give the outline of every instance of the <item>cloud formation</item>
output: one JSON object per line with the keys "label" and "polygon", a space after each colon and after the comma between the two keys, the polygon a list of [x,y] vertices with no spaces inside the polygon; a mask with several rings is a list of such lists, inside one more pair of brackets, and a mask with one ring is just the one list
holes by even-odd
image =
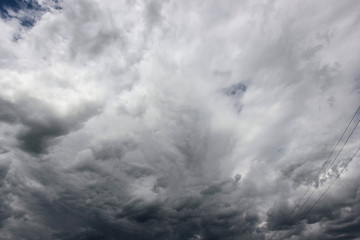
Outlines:
{"label": "cloud formation", "polygon": [[[114,1],[110,0],[52,1],[20,1],[6,1],[1,4],[0,77],[0,239],[85,239],[223,239],[269,239],[275,234],[282,239],[359,239],[360,218],[359,174],[356,170],[360,165],[356,158],[319,204],[308,215],[302,214],[292,221],[286,220],[323,164],[360,102],[360,69],[359,18],[360,4],[356,1],[176,1]],[[360,134],[357,129],[331,168],[314,185],[315,191],[309,203],[313,203],[320,196],[358,147]],[[352,128],[360,117],[358,113]]]}

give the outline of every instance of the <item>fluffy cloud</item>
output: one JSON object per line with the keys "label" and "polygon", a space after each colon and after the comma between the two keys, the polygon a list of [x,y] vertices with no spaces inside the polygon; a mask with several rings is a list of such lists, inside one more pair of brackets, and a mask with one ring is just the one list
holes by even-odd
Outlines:
{"label": "fluffy cloud", "polygon": [[[274,235],[283,239],[357,239],[359,235],[359,175],[355,170],[360,163],[355,159],[325,197],[308,215],[302,214],[292,221],[285,221],[317,174],[360,102],[359,39],[359,3],[355,1],[221,1],[82,1],[6,1],[1,4],[0,71],[0,239],[262,239],[269,239]],[[305,210],[320,196],[358,147],[359,132],[355,131],[334,165],[315,182],[316,189]]]}

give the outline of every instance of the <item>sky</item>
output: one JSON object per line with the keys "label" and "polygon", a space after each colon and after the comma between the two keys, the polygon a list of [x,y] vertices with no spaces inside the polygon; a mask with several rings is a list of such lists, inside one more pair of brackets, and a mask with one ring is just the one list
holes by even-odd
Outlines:
{"label": "sky", "polygon": [[[232,240],[241,239],[258,240],[281,239],[301,240],[360,239],[360,156],[351,158],[359,146],[360,130],[356,127],[360,117],[360,111],[355,114],[360,102],[360,2],[355,0],[236,1],[114,0],[5,0],[0,5],[0,240],[114,240],[118,239],[131,240]],[[352,158],[351,162],[321,200],[309,211],[312,206]],[[312,191],[313,193],[298,216],[294,216],[300,205]],[[339,139],[353,115],[353,119],[343,137]],[[333,162],[322,167],[327,159]]]}

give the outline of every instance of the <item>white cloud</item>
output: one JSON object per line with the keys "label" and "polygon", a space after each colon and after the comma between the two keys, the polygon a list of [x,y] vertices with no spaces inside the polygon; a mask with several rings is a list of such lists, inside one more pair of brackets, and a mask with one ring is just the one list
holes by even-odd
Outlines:
{"label": "white cloud", "polygon": [[[250,239],[264,239],[281,225],[285,215],[302,195],[336,142],[359,103],[359,48],[358,13],[360,6],[356,1],[296,1],[244,2],[232,1],[181,2],[171,1],[65,1],[60,3],[62,9],[55,9],[51,2],[41,1],[48,9],[37,16],[38,21],[31,28],[22,26],[16,19],[1,19],[0,76],[0,132],[5,136],[0,138],[0,161],[0,211],[0,232],[5,238],[36,239],[41,237],[53,239],[111,239],[115,236],[131,239],[230,239],[236,237]],[[316,238],[325,239],[326,234],[336,237],[346,228],[336,220],[347,219],[349,224],[358,224],[356,216],[359,210],[356,182],[360,177],[354,170],[359,164],[355,160],[314,213],[296,224],[296,239]],[[333,169],[338,170],[356,148],[357,130]],[[243,94],[228,96],[223,90],[240,82],[246,86]],[[321,185],[320,190],[326,189],[326,183]]]}

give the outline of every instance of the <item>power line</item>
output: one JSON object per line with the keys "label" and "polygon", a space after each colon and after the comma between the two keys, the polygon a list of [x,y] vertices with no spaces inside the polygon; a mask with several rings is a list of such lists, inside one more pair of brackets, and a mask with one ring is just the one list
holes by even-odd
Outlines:
{"label": "power line", "polygon": [[[344,147],[347,143],[349,139],[350,139],[354,132],[360,122],[360,118],[359,120],[352,130],[350,134],[346,140],[336,156],[332,162],[331,165],[335,162],[337,158],[342,151]],[[292,222],[296,220],[296,219],[300,214],[302,210],[306,205],[315,191],[318,189],[316,188],[313,189],[313,190],[301,207],[297,212],[296,215],[289,221]],[[327,173],[328,169],[323,176],[324,177]]]}
{"label": "power line", "polygon": [[349,160],[336,177],[335,177],[331,183],[318,199],[317,199],[307,212],[303,215],[303,218],[305,218],[312,210],[320,201],[325,195],[333,185],[335,182],[340,176],[344,171],[352,160],[353,160],[356,155],[360,150],[360,146],[357,150]]}
{"label": "power line", "polygon": [[319,198],[311,207],[304,215],[305,218],[317,204],[328,191],[334,183],[340,176],[349,164],[360,150],[360,146],[357,150],[346,164],[340,172],[328,187],[324,192]]}
{"label": "power line", "polygon": [[334,159],[331,163],[327,170],[326,169],[324,176],[323,174],[323,178],[326,174],[331,168],[337,158],[341,152],[343,148],[346,144],[349,139],[358,125],[360,121],[360,120],[359,120],[356,125],[353,129],[346,141],[338,153]]}
{"label": "power line", "polygon": [[[303,195],[300,200],[293,209],[287,216],[285,220],[281,226],[280,225],[280,229],[284,226],[296,209],[300,204],[306,195],[313,184],[317,179],[324,168],[330,159],[336,148],[340,142],[346,132],[356,116],[360,109],[360,106],[359,106],[351,119],[335,145],[330,154],[324,163],[321,168],[318,172],[316,176],[308,187],[306,191]],[[337,155],[334,160],[336,159],[351,136],[355,129],[359,123],[359,121],[356,126],[353,129],[350,135],[343,146],[342,147],[340,151]],[[269,240],[272,240],[278,232],[275,232],[270,238]],[[310,198],[314,191],[313,191],[306,201],[305,204],[306,204],[309,198]],[[331,167],[334,162],[335,161],[333,161],[330,166]],[[304,205],[303,205],[299,211],[301,211]],[[329,170],[326,170],[325,173],[326,175],[326,172]]]}
{"label": "power line", "polygon": [[[342,151],[344,147],[347,143],[351,136],[352,136],[360,121],[360,119],[352,130],[350,134],[346,140],[336,156],[332,162],[331,165],[334,163]],[[318,188],[314,188],[313,190],[301,207],[296,214],[290,221],[291,222],[295,220],[310,199],[313,194],[317,189]],[[323,176],[321,177],[324,177],[327,173],[328,169]]]}
{"label": "power line", "polygon": [[[359,120],[356,124],[352,130],[350,134],[343,145],[338,153],[332,162],[330,167],[331,167],[333,163],[334,163],[342,151],[345,145],[346,145],[350,138],[353,134],[356,128],[359,124],[360,122],[360,118]],[[300,214],[302,210],[306,205],[315,191],[318,189],[316,188],[314,188],[314,189],[311,193],[307,198],[306,200],[301,207],[297,212],[295,216],[290,220],[290,223],[296,220],[296,219]],[[326,171],[322,177],[326,176],[328,170],[326,170]]]}

